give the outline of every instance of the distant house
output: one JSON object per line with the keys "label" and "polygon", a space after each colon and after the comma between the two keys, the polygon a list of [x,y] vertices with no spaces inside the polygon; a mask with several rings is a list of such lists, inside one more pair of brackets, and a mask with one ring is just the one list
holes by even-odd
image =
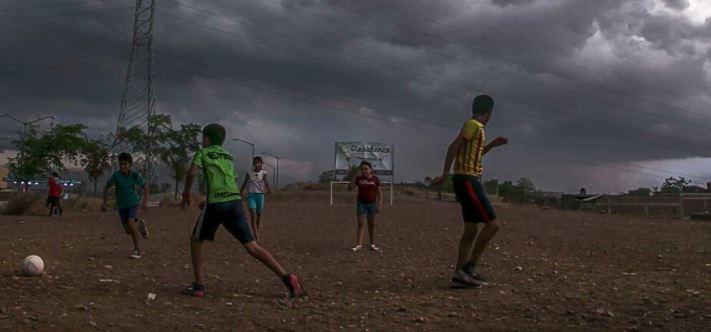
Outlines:
{"label": "distant house", "polygon": [[635,190],[629,190],[628,193],[629,196],[634,196],[645,197],[652,196],[653,192],[652,189],[646,188],[639,188]]}
{"label": "distant house", "polygon": [[706,193],[708,192],[707,188],[704,188],[700,186],[692,185],[694,186],[686,186],[684,187],[682,192],[685,193]]}
{"label": "distant house", "polygon": [[5,179],[9,174],[9,169],[6,167],[0,167],[0,190],[7,190],[9,186]]}

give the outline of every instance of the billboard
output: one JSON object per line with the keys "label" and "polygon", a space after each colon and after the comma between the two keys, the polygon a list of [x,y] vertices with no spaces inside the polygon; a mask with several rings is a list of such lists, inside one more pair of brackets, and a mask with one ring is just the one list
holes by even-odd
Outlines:
{"label": "billboard", "polygon": [[355,142],[336,142],[335,147],[335,173],[340,175],[347,174],[352,165],[358,165],[361,161],[365,160],[369,162],[373,165],[374,173],[378,175],[394,176],[394,145],[389,143]]}

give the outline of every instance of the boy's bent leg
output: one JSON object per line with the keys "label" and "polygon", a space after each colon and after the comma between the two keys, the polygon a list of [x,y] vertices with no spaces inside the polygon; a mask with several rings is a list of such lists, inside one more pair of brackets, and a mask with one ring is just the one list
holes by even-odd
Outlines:
{"label": "boy's bent leg", "polygon": [[472,247],[477,234],[477,224],[473,222],[464,222],[464,229],[459,243],[457,264],[455,270],[462,269],[467,263],[471,259]]}
{"label": "boy's bent leg", "polygon": [[139,234],[137,222],[135,218],[131,219],[130,218],[126,224],[125,228],[128,234],[131,236],[135,252],[140,252],[139,239]]}
{"label": "boy's bent leg", "polygon": [[489,221],[491,222],[485,223],[474,245],[469,262],[476,264],[484,251],[487,247],[490,242],[499,230],[499,224],[495,221]]}
{"label": "boy's bent leg", "polygon": [[191,254],[191,258],[192,262],[195,281],[198,285],[203,285],[202,262],[202,251],[203,241],[194,236],[191,236],[190,244]]}
{"label": "boy's bent leg", "polygon": [[286,274],[286,272],[276,259],[272,255],[269,251],[262,247],[255,241],[247,242],[242,244],[250,255],[264,264],[278,276],[282,279]]}
{"label": "boy's bent leg", "polygon": [[291,298],[299,297],[305,294],[305,292],[299,281],[298,277],[295,275],[287,273],[276,259],[272,255],[269,251],[262,247],[255,241],[252,241],[247,243],[243,243],[243,245],[250,255],[264,264],[269,268],[280,278],[287,288]]}
{"label": "boy's bent leg", "polygon": [[256,214],[255,209],[249,208],[250,220],[250,226],[256,241],[257,237],[258,239],[258,227],[257,218],[258,218]]}

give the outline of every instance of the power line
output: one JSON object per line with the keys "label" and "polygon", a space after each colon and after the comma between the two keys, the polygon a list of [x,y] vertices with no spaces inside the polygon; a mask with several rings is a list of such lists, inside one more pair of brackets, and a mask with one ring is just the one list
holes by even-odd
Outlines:
{"label": "power line", "polygon": [[[668,95],[683,98],[688,97],[677,91],[672,91],[649,85],[645,83],[631,80],[617,79],[623,82],[629,82],[644,88],[664,93]],[[584,71],[588,73],[603,77],[604,75],[597,70],[593,70],[585,66],[568,61],[559,59],[554,60],[569,67]],[[399,6],[390,5],[384,2],[376,2],[375,5],[380,7],[391,8],[406,15],[411,16],[422,14],[421,10],[406,12],[402,10]],[[488,43],[494,43],[505,46],[527,51],[531,52],[531,49],[524,49],[512,44],[490,38],[479,36],[480,39]],[[536,40],[535,42],[527,39],[521,36],[518,36],[519,39],[523,39],[533,44],[541,45],[545,45],[544,41]],[[591,60],[590,61],[604,66],[608,66],[611,64],[599,61]],[[441,22],[430,18],[424,21],[436,24],[440,24]],[[533,50],[545,55],[549,58],[553,58],[543,50]],[[422,6],[430,8],[436,8],[425,3]],[[569,77],[556,71],[557,75],[568,78]],[[497,54],[496,57],[504,58]],[[708,105],[710,103],[703,102]]]}
{"label": "power line", "polygon": [[8,67],[21,67],[39,65],[56,62],[57,61],[62,61],[82,59],[87,58],[108,56],[117,55],[114,51],[113,53],[104,53],[88,55],[83,55],[70,57],[50,58],[46,58],[22,63],[0,64],[0,69]]}
{"label": "power line", "polygon": [[[323,60],[291,50],[273,46],[262,42],[255,41],[244,36],[171,15],[169,14],[161,13],[161,15],[166,17],[230,36],[242,39],[248,42],[256,44],[265,47],[279,50],[288,53],[308,58],[319,64],[326,63],[333,67],[343,70],[344,69],[364,75],[392,81],[402,84],[400,80],[359,70],[348,70],[351,68],[344,65]],[[520,105],[526,106],[579,118],[589,121],[599,123],[609,127],[614,127],[629,131],[676,141],[689,145],[698,145],[698,143],[691,142],[675,137],[648,132],[631,127],[612,122],[608,122],[566,111],[556,110],[530,103],[521,101],[497,94],[497,98],[508,100]],[[657,144],[635,139],[624,137],[625,140],[635,141],[655,147],[677,151],[684,151],[696,156],[698,152],[692,152],[683,148],[675,147],[671,148]],[[312,43],[308,42],[309,45],[348,56],[355,57],[364,61],[373,61],[369,59],[353,55],[339,50],[335,50]],[[461,96],[444,93],[431,89],[423,88],[424,89],[442,95],[455,98],[461,98]],[[398,68],[376,62],[374,63],[402,71]],[[542,116],[535,112],[527,112],[535,116],[540,117]],[[223,15],[212,13],[213,15],[221,17],[226,17]],[[552,118],[546,118],[550,120],[560,121],[560,119]],[[268,32],[271,31],[257,27],[261,30]],[[709,148],[703,145],[704,150]],[[473,88],[469,90],[479,90]],[[210,12],[202,10],[201,11],[210,13]],[[241,24],[239,20],[236,22]]]}
{"label": "power line", "polygon": [[[10,74],[21,73],[39,70],[52,70],[61,69],[78,66],[97,63],[107,62],[114,61],[124,60],[128,57],[123,57],[113,56],[112,58],[104,59],[100,59],[88,61],[71,62],[59,63],[55,64],[45,67],[32,68],[28,68],[20,70],[10,70],[0,71],[0,74]],[[7,78],[11,76],[5,76],[1,78]]]}
{"label": "power line", "polygon": [[92,3],[110,1],[115,1],[113,0],[83,0],[81,1],[77,1],[60,3],[48,4],[29,6],[24,7],[4,8],[0,8],[0,12],[8,12],[35,9],[51,8],[58,7],[68,6],[87,3]]}
{"label": "power line", "polygon": [[[352,9],[328,0],[322,1],[334,7],[382,22],[399,28],[405,30],[413,32],[481,54],[491,58],[525,67],[529,66],[519,61],[507,58],[455,41],[424,31],[406,26],[399,23],[377,17],[361,11]],[[629,93],[612,89],[592,83],[584,81],[548,70],[539,66],[537,70],[565,79],[577,82],[582,84],[630,98],[636,99],[648,103],[663,106],[667,108],[701,117],[711,118],[710,115],[695,112],[671,105],[636,96]],[[550,88],[575,94],[606,103],[613,103],[605,99],[595,96],[586,95],[573,90],[564,88],[541,81],[502,71],[479,65],[477,66],[487,71],[495,72],[521,80],[546,86]],[[663,118],[672,119],[660,114],[625,105],[624,107],[630,109],[651,114]],[[357,30],[380,36],[380,35],[369,30],[357,28]],[[466,62],[475,65],[470,59],[459,59],[459,61]],[[344,25],[356,29],[349,24],[342,23]],[[458,59],[457,57],[446,55],[454,59]],[[289,7],[301,10],[301,8]],[[277,2],[273,0],[268,1]],[[618,104],[611,104],[616,105],[621,106]]]}
{"label": "power line", "polygon": [[[574,90],[564,89],[548,83],[542,82],[512,74],[507,72],[500,71],[479,65],[468,60],[463,60],[445,53],[424,49],[426,52],[435,54],[454,59],[460,61],[469,63],[477,67],[483,67],[484,70],[515,78],[520,80],[527,81],[532,84],[548,86],[550,88],[574,94],[595,100],[601,101],[609,105],[640,112],[645,113],[671,121],[682,123],[691,126],[707,129],[711,129],[711,126],[706,126],[693,122],[683,121],[673,117],[660,114],[643,109],[632,107],[627,105],[615,104],[602,98],[580,94]],[[383,38],[384,36],[375,32],[321,15],[298,7],[292,7],[274,0],[267,0],[286,8],[300,11],[323,20],[345,26],[351,29],[364,32],[371,35]],[[400,68],[402,70],[420,76],[427,77],[431,79],[447,85],[471,90],[472,88],[468,87],[442,79]],[[179,3],[175,0],[169,0],[177,3]],[[698,113],[690,112],[698,116]]]}
{"label": "power line", "polygon": [[[235,23],[246,26],[284,38],[297,41],[313,47],[329,51],[362,61],[368,62],[412,75],[418,76],[426,79],[445,83],[468,91],[479,90],[472,87],[464,87],[454,83],[407,69],[402,68],[375,60],[317,44],[307,40],[282,33],[263,28],[255,24],[218,13],[213,12],[189,5],[184,4],[176,0],[170,0],[178,5],[210,15],[223,18]],[[229,35],[271,48],[276,48],[263,43],[255,42],[246,37],[212,27],[192,21],[166,14],[161,14],[170,18]],[[508,96],[497,93],[497,98],[505,99],[521,105],[532,107],[543,110],[552,110],[549,108],[528,102],[524,102]],[[624,127],[614,123],[602,121],[588,117],[581,116],[577,114],[569,112],[557,110],[553,110],[555,112],[577,117],[582,117],[589,121],[599,122],[609,126]],[[652,136],[665,136],[659,134],[646,132],[638,129],[632,129],[629,127],[623,129],[642,133]],[[694,123],[682,122],[704,128],[711,128]],[[317,16],[325,20],[332,21],[332,19],[325,17]],[[668,136],[663,138],[671,139]],[[457,95],[456,98],[461,98]]]}
{"label": "power line", "polygon": [[133,6],[125,6],[121,7],[117,7],[105,9],[91,10],[71,12],[62,13],[58,14],[44,15],[32,16],[16,17],[12,17],[6,18],[3,20],[20,20],[24,21],[31,20],[38,20],[42,19],[60,17],[81,15],[97,13],[104,12],[109,12],[129,9],[133,9]]}
{"label": "power line", "polygon": [[[349,110],[315,101],[308,98],[291,96],[282,92],[263,88],[241,82],[231,77],[228,78],[208,75],[203,71],[196,71],[188,68],[159,63],[159,66],[165,66],[174,69],[188,71],[202,76],[216,78],[220,80],[227,80],[244,87],[262,92],[276,95],[302,103],[312,105],[318,106],[325,109],[332,110],[351,115],[374,119],[385,120],[398,125],[402,125],[404,123],[395,122],[381,116],[375,116],[371,114],[354,113]],[[698,179],[706,179],[706,177],[681,173],[673,171],[643,166],[635,164],[628,164],[585,155],[556,148],[544,147],[532,143],[528,143],[522,140],[512,140],[518,144],[554,152],[581,157],[600,162],[618,164],[641,169],[680,175],[684,175]],[[429,121],[422,119],[417,120],[433,125],[455,129],[457,127]],[[433,128],[413,127],[419,129],[432,131]],[[646,173],[633,172],[634,173],[657,176]],[[618,168],[618,170],[622,170],[626,172],[632,172],[628,170]],[[584,161],[574,160],[575,162],[590,163]],[[199,61],[190,60],[190,61],[199,63]],[[238,76],[247,76],[241,74]],[[227,71],[222,71],[223,74]]]}

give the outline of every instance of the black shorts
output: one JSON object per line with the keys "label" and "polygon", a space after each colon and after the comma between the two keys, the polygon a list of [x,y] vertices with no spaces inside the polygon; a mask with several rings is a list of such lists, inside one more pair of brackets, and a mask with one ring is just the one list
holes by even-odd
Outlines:
{"label": "black shorts", "polygon": [[60,197],[49,196],[47,199],[47,206],[50,207],[58,206],[60,203]]}
{"label": "black shorts", "polygon": [[202,240],[213,241],[215,233],[221,224],[241,243],[245,244],[255,240],[251,229],[246,220],[244,211],[241,200],[217,203],[210,203],[206,205],[197,221],[193,231],[193,237]]}
{"label": "black shorts", "polygon": [[455,174],[453,177],[453,186],[457,199],[461,206],[463,218],[465,222],[482,223],[487,223],[496,219],[496,215],[492,205],[478,177]]}

